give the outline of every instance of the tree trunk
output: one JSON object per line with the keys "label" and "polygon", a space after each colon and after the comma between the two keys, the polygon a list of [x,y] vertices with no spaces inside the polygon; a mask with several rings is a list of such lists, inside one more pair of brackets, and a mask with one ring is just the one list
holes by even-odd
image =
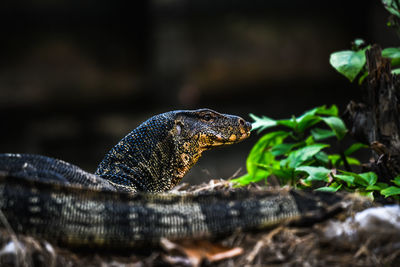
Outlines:
{"label": "tree trunk", "polygon": [[347,122],[350,127],[350,132],[357,140],[370,145],[373,152],[373,161],[369,163],[367,167],[378,174],[380,181],[387,182],[397,176],[400,172],[400,109],[398,100],[400,96],[400,83],[398,75],[392,75],[390,59],[381,57],[381,48],[376,44],[366,52],[367,62],[368,74],[364,95],[364,103],[356,103],[351,101],[347,107]]}

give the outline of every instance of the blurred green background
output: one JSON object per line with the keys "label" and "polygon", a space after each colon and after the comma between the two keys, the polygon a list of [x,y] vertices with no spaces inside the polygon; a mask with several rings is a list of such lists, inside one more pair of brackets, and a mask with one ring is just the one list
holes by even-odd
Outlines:
{"label": "blurred green background", "polygon": [[[356,38],[363,38],[368,43],[379,43],[384,46],[397,46],[397,37],[386,26],[388,14],[379,1],[301,1],[297,0],[277,1],[220,1],[198,0],[106,1],[26,0],[22,1],[2,1],[0,5],[0,27],[1,31],[0,54],[0,152],[36,153],[63,159],[92,172],[107,151],[121,138],[145,119],[157,113],[178,109],[212,108],[220,112],[236,114],[248,119],[249,113],[277,118],[284,118],[321,104],[337,104],[342,111],[351,99],[359,100],[361,91],[356,84],[351,84],[328,64],[331,52],[350,48],[350,42]],[[206,181],[211,178],[228,178],[241,167],[244,173],[245,159],[257,137],[254,133],[250,140],[234,146],[207,152],[185,180],[192,182]]]}

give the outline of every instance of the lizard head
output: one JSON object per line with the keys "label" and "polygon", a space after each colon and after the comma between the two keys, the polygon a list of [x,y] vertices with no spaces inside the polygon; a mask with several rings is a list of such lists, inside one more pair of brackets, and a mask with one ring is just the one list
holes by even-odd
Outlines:
{"label": "lizard head", "polygon": [[217,147],[237,143],[249,137],[251,128],[251,124],[238,116],[223,114],[217,112],[209,109],[201,109],[197,110],[173,111],[173,126],[170,132],[174,145],[174,156],[175,160],[172,164],[174,170],[170,184],[176,185],[197,161],[201,156],[202,152]]}
{"label": "lizard head", "polygon": [[250,136],[251,124],[243,119],[233,115],[221,114],[209,109],[200,109],[198,110],[181,110],[168,112],[154,116],[143,123],[122,139],[105,157],[97,169],[96,174],[111,181],[115,185],[121,186],[131,191],[144,191],[155,192],[166,191],[176,185],[199,159],[203,151],[216,147],[240,142]]}
{"label": "lizard head", "polygon": [[215,147],[237,143],[249,137],[250,136],[251,124],[240,117],[232,115],[218,113],[218,112],[208,109],[198,109],[200,110],[186,111],[178,111],[176,115],[174,127],[174,134],[179,137],[184,142],[191,142],[191,144],[186,144],[186,147],[195,145],[199,152],[210,149]]}

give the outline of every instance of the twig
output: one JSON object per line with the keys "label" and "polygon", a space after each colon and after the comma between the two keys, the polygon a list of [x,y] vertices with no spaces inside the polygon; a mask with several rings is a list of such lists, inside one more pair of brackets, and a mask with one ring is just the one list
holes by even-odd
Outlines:
{"label": "twig", "polygon": [[241,167],[237,169],[232,176],[227,179],[228,181],[237,177],[241,171],[243,169]]}
{"label": "twig", "polygon": [[192,193],[196,193],[201,191],[213,189],[218,186],[229,186],[231,183],[228,181],[223,180],[219,182],[215,183],[214,184],[214,180],[211,180],[210,183],[203,187],[199,188],[195,190],[194,189]]}
{"label": "twig", "polygon": [[369,239],[364,243],[366,244],[361,245],[361,246],[355,254],[354,257],[357,258],[364,254],[365,256],[369,256],[370,254],[368,247],[371,242],[371,238],[367,238]]}
{"label": "twig", "polygon": [[277,234],[283,230],[284,226],[279,226],[281,227],[278,227],[273,230],[260,240],[258,241],[246,258],[246,261],[247,265],[252,263],[257,255],[258,255],[260,250],[268,243],[270,243],[273,237]]}

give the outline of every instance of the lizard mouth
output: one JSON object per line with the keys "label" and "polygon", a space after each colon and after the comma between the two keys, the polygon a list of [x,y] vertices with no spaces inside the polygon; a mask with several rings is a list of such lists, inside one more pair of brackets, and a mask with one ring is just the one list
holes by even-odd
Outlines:
{"label": "lizard mouth", "polygon": [[211,137],[206,135],[200,135],[200,147],[205,150],[213,148],[213,147],[222,146],[233,144],[240,142],[246,139],[250,136],[250,132],[252,127],[251,123],[247,122],[242,119],[239,119],[239,125],[238,130],[234,131],[235,132],[229,135],[229,136],[221,134],[215,134]]}
{"label": "lizard mouth", "polygon": [[231,134],[228,138],[220,136],[220,135],[215,136],[215,140],[214,138],[210,143],[209,141],[206,145],[202,146],[202,148],[207,149],[213,148],[213,147],[229,145],[237,143],[242,141],[246,139],[250,136],[250,131],[244,131],[238,134]]}
{"label": "lizard mouth", "polygon": [[227,143],[231,144],[236,143],[248,138],[250,135],[250,131],[245,131],[241,132],[241,133],[237,135],[238,134],[233,134],[227,139],[229,140],[225,140],[225,143]]}

